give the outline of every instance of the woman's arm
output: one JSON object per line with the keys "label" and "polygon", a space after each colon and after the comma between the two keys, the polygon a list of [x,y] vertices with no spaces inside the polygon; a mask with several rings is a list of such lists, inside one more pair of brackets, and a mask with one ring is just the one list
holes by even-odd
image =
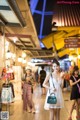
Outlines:
{"label": "woman's arm", "polygon": [[63,88],[64,84],[65,72],[63,70],[60,74],[61,82],[61,86],[60,84],[61,88]]}
{"label": "woman's arm", "polygon": [[51,76],[50,72],[46,77],[43,83],[43,87],[48,88],[46,89],[54,90],[55,92],[55,88],[52,88],[49,86],[47,84],[50,78],[50,74]]}
{"label": "woman's arm", "polygon": [[61,79],[63,79],[64,81],[65,76],[65,72],[63,70],[60,74]]}
{"label": "woman's arm", "polygon": [[70,86],[76,85],[79,81],[80,83],[80,79],[78,79],[78,80],[74,82],[71,80],[70,81]]}

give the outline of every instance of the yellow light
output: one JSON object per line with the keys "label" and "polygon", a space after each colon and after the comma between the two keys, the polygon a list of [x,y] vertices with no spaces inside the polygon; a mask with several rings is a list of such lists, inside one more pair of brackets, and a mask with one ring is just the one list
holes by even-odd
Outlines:
{"label": "yellow light", "polygon": [[24,58],[22,62],[24,64],[27,62]]}
{"label": "yellow light", "polygon": [[78,56],[78,59],[80,59],[80,53]]}
{"label": "yellow light", "polygon": [[9,59],[12,57],[12,53],[8,50],[6,54],[6,58]]}
{"label": "yellow light", "polygon": [[22,57],[25,58],[26,57],[26,53],[22,53]]}
{"label": "yellow light", "polygon": [[74,66],[74,61],[71,61],[71,66]]}
{"label": "yellow light", "polygon": [[69,57],[70,62],[72,59],[73,61],[73,56],[71,54]]}
{"label": "yellow light", "polygon": [[21,56],[19,56],[18,61],[18,62],[22,62],[22,60]]}

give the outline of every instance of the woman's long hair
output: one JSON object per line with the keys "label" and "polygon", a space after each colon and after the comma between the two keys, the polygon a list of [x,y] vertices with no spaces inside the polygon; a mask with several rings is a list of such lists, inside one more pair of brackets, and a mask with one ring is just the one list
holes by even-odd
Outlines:
{"label": "woman's long hair", "polygon": [[74,66],[72,74],[73,76],[76,70],[77,72],[79,70],[78,66]]}
{"label": "woman's long hair", "polygon": [[54,58],[52,62],[53,63],[58,64],[56,65],[60,66],[60,64],[56,58]]}
{"label": "woman's long hair", "polygon": [[[28,69],[25,71],[29,70],[30,72],[31,74],[32,72],[32,70],[30,69]],[[25,75],[25,80],[27,76],[27,72]]]}

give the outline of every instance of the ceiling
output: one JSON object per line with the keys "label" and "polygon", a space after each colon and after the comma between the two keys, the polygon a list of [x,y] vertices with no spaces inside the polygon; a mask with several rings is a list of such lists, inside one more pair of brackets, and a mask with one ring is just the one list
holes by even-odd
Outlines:
{"label": "ceiling", "polygon": [[[80,54],[80,49],[78,46],[78,50],[76,47],[72,50],[68,47],[67,49],[65,46],[65,39],[79,38],[80,40],[80,18],[79,20],[80,12],[80,4],[76,3],[76,1],[74,0],[75,3],[66,3],[66,1],[67,0],[63,0],[65,1],[65,3],[62,3],[57,0],[13,0],[0,0],[0,30],[3,34],[5,31],[5,36],[9,41],[20,49],[25,51],[27,54],[33,58],[50,59],[51,59],[55,56],[59,58],[61,58],[72,53],[72,54],[76,53],[77,50],[79,54]],[[42,45],[43,42],[43,47]]]}
{"label": "ceiling", "polygon": [[[55,0],[35,0],[37,1],[33,0],[34,1],[29,0],[30,2],[30,8],[32,12],[33,18],[36,28],[38,36],[40,40],[47,49],[53,49],[54,55],[59,58],[63,58],[68,56],[69,54],[73,54],[77,53],[80,54],[80,50],[79,45],[77,49],[76,45],[77,47],[77,43],[75,41],[76,46],[73,47],[69,46],[69,43],[73,45],[73,40],[79,39],[77,40],[80,41],[80,18],[79,20],[80,12],[80,5],[79,1],[73,0],[75,1],[69,1],[63,0],[65,1]],[[65,47],[65,39],[68,39],[68,43],[68,47]],[[72,40],[72,42],[70,43],[69,41]]]}
{"label": "ceiling", "polygon": [[[76,4],[76,0],[74,4],[72,4],[74,3],[70,4],[65,1],[65,3],[62,2],[62,3],[58,1],[58,2],[55,3],[54,12],[56,14],[53,14],[52,23],[52,33],[47,36],[42,40],[44,44],[48,49],[52,47],[53,47],[54,50],[56,50],[57,56],[60,58],[64,56],[65,58],[65,54],[67,56],[69,55],[80,54],[80,44],[79,46],[80,42],[80,18],[79,20],[80,12],[80,4],[77,2]],[[67,39],[67,42],[64,41]],[[49,42],[49,43],[46,42],[50,41]],[[78,42],[75,41],[77,40]],[[54,44],[54,48],[53,46]]]}
{"label": "ceiling", "polygon": [[53,57],[52,52],[52,50],[43,50],[41,49],[39,41],[36,30],[33,20],[30,10],[27,0],[0,0],[0,31],[4,34],[5,32],[5,36],[8,40],[10,42],[16,46],[20,49],[25,51],[27,54],[28,55],[33,58],[48,58],[48,54],[51,57]]}

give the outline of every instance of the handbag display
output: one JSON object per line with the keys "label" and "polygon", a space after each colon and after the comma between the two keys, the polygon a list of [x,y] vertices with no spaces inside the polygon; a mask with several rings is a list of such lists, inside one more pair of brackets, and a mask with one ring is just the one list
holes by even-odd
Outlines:
{"label": "handbag display", "polygon": [[[47,103],[50,104],[56,104],[57,103],[57,99],[55,95],[55,93],[50,93],[50,89],[49,91],[49,95],[50,94],[47,99]],[[52,82],[52,83],[55,89],[55,87],[53,81]],[[51,76],[52,78],[52,75]]]}

